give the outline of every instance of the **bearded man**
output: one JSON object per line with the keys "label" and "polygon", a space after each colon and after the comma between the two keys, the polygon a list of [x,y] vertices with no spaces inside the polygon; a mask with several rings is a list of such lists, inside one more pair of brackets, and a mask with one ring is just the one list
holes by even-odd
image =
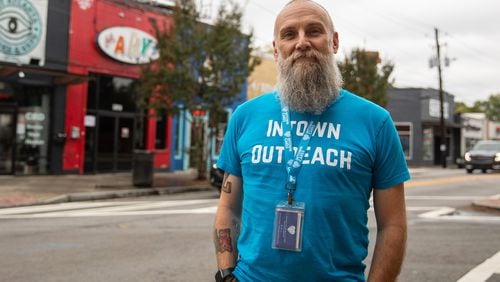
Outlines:
{"label": "bearded man", "polygon": [[234,113],[229,124],[217,165],[226,172],[214,224],[214,237],[218,268],[215,281],[366,281],[364,262],[368,252],[368,212],[372,192],[377,228],[377,239],[368,277],[369,281],[394,281],[399,274],[404,254],[406,238],[406,220],[404,196],[404,182],[410,178],[397,132],[388,112],[382,108],[341,88],[342,80],[335,59],[339,44],[338,34],[327,11],[314,1],[296,0],[288,3],[277,16],[274,28],[274,56],[278,64],[279,78],[277,90],[244,103]]}

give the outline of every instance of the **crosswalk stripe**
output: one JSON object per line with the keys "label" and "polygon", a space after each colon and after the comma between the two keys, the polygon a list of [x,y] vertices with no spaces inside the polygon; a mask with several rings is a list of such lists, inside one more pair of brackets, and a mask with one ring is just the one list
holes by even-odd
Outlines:
{"label": "crosswalk stripe", "polygon": [[201,200],[190,200],[168,201],[141,201],[119,202],[89,202],[65,203],[50,205],[10,208],[0,209],[0,215],[28,214],[29,213],[46,213],[56,211],[62,211],[66,210],[71,211],[77,210],[92,209],[102,211],[100,212],[127,210],[137,210],[151,208],[172,207],[185,205],[189,205],[211,203],[216,203],[217,199],[203,199]]}
{"label": "crosswalk stripe", "polygon": [[93,209],[99,212],[110,212],[127,211],[147,209],[162,208],[181,206],[188,205],[202,204],[216,202],[216,200],[211,199],[209,200],[195,200],[175,201],[171,201],[149,202],[146,203],[142,202],[138,202],[137,204],[124,206],[112,207],[107,207],[103,208]]}
{"label": "crosswalk stripe", "polygon": [[29,213],[45,212],[63,210],[89,208],[105,207],[109,206],[126,205],[134,203],[135,202],[75,202],[71,203],[66,203],[47,205],[34,206],[24,207],[20,207],[0,209],[0,215],[20,214]]}
{"label": "crosswalk stripe", "polygon": [[193,214],[215,214],[217,206],[213,206],[209,207],[190,209],[166,210],[151,210],[111,212],[107,212],[87,211],[89,212],[73,211],[47,213],[23,214],[6,215],[2,216],[0,214],[0,219],[20,219],[49,218],[72,217],[95,217],[118,216],[127,216],[150,215],[170,215]]}
{"label": "crosswalk stripe", "polygon": [[487,281],[489,277],[496,273],[496,274],[500,273],[500,251],[493,256],[488,259],[470,271],[456,282],[470,282]]}

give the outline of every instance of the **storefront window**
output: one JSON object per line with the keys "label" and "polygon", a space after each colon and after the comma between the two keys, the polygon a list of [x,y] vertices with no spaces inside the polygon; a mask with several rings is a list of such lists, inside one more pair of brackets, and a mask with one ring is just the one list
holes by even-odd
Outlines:
{"label": "storefront window", "polygon": [[134,80],[126,78],[118,77],[105,76],[101,75],[99,78],[98,88],[98,97],[99,104],[98,106],[100,110],[109,110],[123,112],[136,112],[136,107],[135,93],[134,91],[136,82]]}
{"label": "storefront window", "polygon": [[431,128],[424,128],[423,133],[423,141],[422,146],[423,160],[426,161],[431,161],[434,159],[433,150],[434,146],[433,142],[434,138],[433,129]]}
{"label": "storefront window", "polygon": [[22,93],[19,93],[17,122],[16,133],[16,160],[15,169],[17,174],[42,174],[47,173],[48,159],[47,160],[48,152],[49,131],[50,117],[50,95],[48,89],[40,88],[34,88],[24,87]]}
{"label": "storefront window", "polygon": [[406,159],[412,159],[412,144],[411,139],[412,141],[412,136],[411,123],[396,123],[396,128],[398,132],[403,150],[405,155]]}
{"label": "storefront window", "polygon": [[14,138],[14,127],[15,123],[14,118],[14,114],[9,111],[2,111],[2,108],[0,108],[0,174],[8,174],[12,173],[12,169],[13,151],[14,146],[13,142]]}

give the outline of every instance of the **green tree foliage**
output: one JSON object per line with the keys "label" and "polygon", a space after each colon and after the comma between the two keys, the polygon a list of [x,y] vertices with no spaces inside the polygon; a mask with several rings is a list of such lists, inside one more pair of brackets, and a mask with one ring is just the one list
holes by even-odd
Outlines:
{"label": "green tree foliage", "polygon": [[496,121],[499,122],[500,120],[500,92],[499,94],[495,94],[490,96],[487,102],[486,110],[485,113],[487,118],[492,121]]}
{"label": "green tree foliage", "polygon": [[363,49],[355,48],[351,52],[343,61],[339,63],[339,67],[343,76],[344,82],[344,88],[370,100],[384,107],[387,103],[387,90],[394,82],[389,78],[395,66],[391,62],[387,62],[381,65],[379,57],[377,52],[369,52]]}
{"label": "green tree foliage", "polygon": [[[182,109],[190,111],[200,110],[209,113],[209,126],[215,134],[224,109],[235,101],[236,97],[241,91],[247,77],[259,62],[257,58],[251,57],[253,34],[248,35],[242,34],[242,12],[239,6],[233,2],[222,3],[218,10],[217,17],[212,25],[202,23],[194,2],[190,0],[177,1],[172,25],[162,22],[151,21],[158,41],[159,59],[143,69],[139,88],[140,100],[140,105],[146,108],[154,109],[156,113],[160,112],[175,115]],[[201,176],[205,174],[204,166],[208,153],[202,149],[206,147],[203,143],[204,124],[194,119],[193,128],[193,134],[198,136],[193,136],[192,140],[199,144],[192,144],[190,159],[195,161]]]}
{"label": "green tree foliage", "polygon": [[489,96],[488,100],[481,100],[475,101],[473,105],[469,107],[465,104],[461,102],[457,102],[455,105],[455,111],[458,113],[485,113],[488,120],[495,121],[500,121],[500,93]]}

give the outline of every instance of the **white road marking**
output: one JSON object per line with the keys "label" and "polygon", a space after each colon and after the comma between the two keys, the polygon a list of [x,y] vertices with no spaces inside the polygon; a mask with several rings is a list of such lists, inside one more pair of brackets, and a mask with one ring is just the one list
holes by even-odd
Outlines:
{"label": "white road marking", "polygon": [[[122,202],[103,202],[99,203],[87,202],[59,204],[47,206],[28,207],[20,208],[13,208],[2,210],[0,214],[0,219],[43,218],[72,217],[86,217],[109,216],[124,216],[147,215],[189,214],[215,214],[217,199],[204,199],[202,200],[189,200],[167,201],[144,201]],[[158,209],[161,208],[167,208],[183,206],[184,207],[192,205],[205,205],[210,203],[210,207],[175,209]]]}
{"label": "white road marking", "polygon": [[189,200],[169,201],[165,201],[137,202],[133,205],[121,206],[113,207],[109,207],[94,209],[99,212],[109,212],[128,211],[137,210],[150,209],[159,208],[172,207],[190,205],[200,204],[211,203],[211,202],[216,203],[217,200],[209,199],[211,200]]}
{"label": "white road marking", "polygon": [[419,217],[424,218],[437,218],[442,217],[442,216],[451,214],[456,211],[455,210],[455,209],[447,207],[443,207],[426,213],[420,214]]}
{"label": "white road marking", "polygon": [[166,210],[152,210],[134,211],[112,212],[97,212],[99,211],[81,212],[76,211],[70,212],[63,212],[27,214],[17,215],[10,215],[0,216],[0,219],[11,219],[44,218],[50,218],[73,217],[95,217],[118,216],[159,215],[168,215],[191,214],[215,214],[217,206],[213,206],[209,207],[192,209]]}
{"label": "white road marking", "polygon": [[[429,206],[411,207],[407,206],[406,209],[406,211],[425,211],[434,210],[442,208],[443,207],[433,206]],[[375,208],[371,207],[370,206],[369,211],[373,212]]]}
{"label": "white road marking", "polygon": [[429,219],[439,220],[454,221],[462,221],[485,222],[496,222],[500,223],[500,216],[485,216],[475,215],[477,216],[466,215],[454,214],[455,210],[454,208],[446,207],[441,207],[441,208],[425,213],[419,215],[420,218]]}
{"label": "white road marking", "polygon": [[0,209],[0,215],[19,214],[27,213],[46,212],[60,210],[79,209],[86,208],[101,207],[105,207],[123,205],[129,205],[135,202],[74,202],[72,203],[65,203],[46,205],[10,208]]}
{"label": "white road marking", "polygon": [[493,256],[485,261],[481,264],[477,266],[465,275],[456,282],[478,282],[485,281],[494,274],[500,274],[500,251]]}
{"label": "white road marking", "polygon": [[449,200],[453,201],[458,200],[479,200],[484,199],[490,197],[488,196],[406,196],[405,198],[408,200]]}

